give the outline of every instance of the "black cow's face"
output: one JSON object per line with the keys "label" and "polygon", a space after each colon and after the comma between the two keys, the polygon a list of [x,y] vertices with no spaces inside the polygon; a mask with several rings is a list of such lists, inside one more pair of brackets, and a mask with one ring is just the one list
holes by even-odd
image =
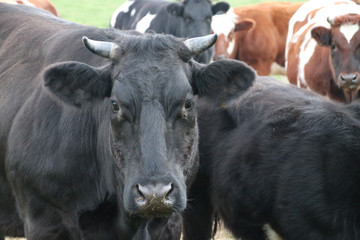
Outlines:
{"label": "black cow's face", "polygon": [[[181,19],[181,24],[175,27],[181,28],[180,32],[182,33],[182,36],[190,38],[202,36],[207,35],[211,33],[211,26],[212,16],[218,13],[225,13],[230,7],[228,3],[224,2],[220,2],[214,5],[213,5],[207,0],[187,0],[182,3],[173,3],[169,5],[167,9],[169,13]],[[200,62],[207,62],[212,56],[203,56],[196,59]],[[207,52],[202,55],[210,54]]]}
{"label": "black cow's face", "polygon": [[346,24],[341,26],[333,27],[330,29],[323,27],[317,27],[312,30],[312,37],[322,46],[330,47],[330,54],[331,60],[329,64],[333,73],[334,80],[339,88],[343,89],[346,100],[350,102],[357,98],[358,92],[360,88],[360,44],[359,46],[360,38],[360,28],[358,24]]}
{"label": "black cow's face", "polygon": [[186,183],[189,171],[195,170],[196,166],[195,158],[197,149],[198,135],[193,91],[189,82],[190,77],[187,63],[180,59],[176,52],[169,50],[158,53],[144,54],[137,52],[124,53],[123,57],[127,61],[122,61],[114,70],[113,75],[114,83],[110,99],[112,111],[111,123],[112,135],[112,147],[118,168],[122,170],[121,172],[124,179],[124,200],[125,208],[131,212],[136,212],[143,216],[156,215],[167,215],[174,211],[178,212],[184,209],[186,205]]}
{"label": "black cow's face", "polygon": [[[128,213],[144,217],[168,216],[173,212],[181,212],[186,206],[186,189],[196,172],[197,166],[197,153],[198,133],[196,117],[194,106],[195,94],[202,95],[217,89],[217,85],[239,76],[248,79],[253,77],[253,71],[248,71],[242,75],[243,69],[238,61],[221,61],[205,66],[197,64],[189,59],[192,54],[183,42],[171,36],[155,35],[149,34],[142,37],[129,35],[128,38],[116,44],[102,42],[99,46],[110,44],[109,49],[117,49],[110,53],[99,51],[97,46],[89,49],[101,56],[110,56],[113,62],[111,67],[100,69],[81,63],[74,62],[60,63],[50,67],[44,72],[45,84],[51,92],[67,103],[81,107],[101,106],[105,108],[102,123],[108,125],[109,132],[107,136],[110,145],[100,151],[109,150],[114,158],[110,159],[116,167],[116,174],[121,180],[120,192],[124,208]],[[232,87],[230,91],[235,92],[238,87]],[[215,92],[216,99],[222,95]]]}

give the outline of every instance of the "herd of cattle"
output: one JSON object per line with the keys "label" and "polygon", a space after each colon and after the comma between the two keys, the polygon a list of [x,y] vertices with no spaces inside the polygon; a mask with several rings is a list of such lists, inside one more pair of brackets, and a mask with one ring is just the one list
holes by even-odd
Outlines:
{"label": "herd of cattle", "polygon": [[[29,240],[119,240],[180,240],[211,240],[219,221],[237,238],[244,240],[267,240],[271,228],[282,240],[360,240],[360,41],[360,4],[354,0],[310,0],[300,3],[272,2],[232,8],[227,2],[214,3],[208,0],[186,0],[179,2],[159,0],[128,0],[115,11],[110,19],[110,28],[104,29],[82,25],[61,19],[53,4],[46,0],[0,0],[0,132],[0,240],[10,237],[25,237]],[[281,66],[291,85],[269,77],[275,65]]]}

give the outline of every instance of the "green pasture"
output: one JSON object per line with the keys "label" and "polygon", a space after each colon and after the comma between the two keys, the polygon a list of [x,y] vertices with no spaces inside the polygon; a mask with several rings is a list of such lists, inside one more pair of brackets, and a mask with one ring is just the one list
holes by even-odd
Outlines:
{"label": "green pasture", "polygon": [[[103,28],[107,28],[109,24],[112,13],[126,0],[51,0],[61,15],[62,18],[81,24],[95,26]],[[227,2],[231,4],[231,6],[237,6],[253,4],[264,2],[269,2],[269,0],[228,0]],[[276,0],[283,2],[302,2],[302,0]]]}

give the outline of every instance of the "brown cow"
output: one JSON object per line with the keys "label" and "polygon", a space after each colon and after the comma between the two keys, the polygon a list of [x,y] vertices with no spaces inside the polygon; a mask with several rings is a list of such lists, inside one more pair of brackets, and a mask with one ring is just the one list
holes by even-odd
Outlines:
{"label": "brown cow", "polygon": [[48,11],[54,14],[54,15],[59,17],[60,16],[57,10],[53,4],[48,0],[17,0],[15,1],[19,4],[23,4],[37,7]]}
{"label": "brown cow", "polygon": [[350,102],[358,98],[360,86],[359,83],[360,59],[360,6],[349,0],[311,0],[306,3],[294,14],[289,23],[289,32],[287,42],[286,56],[287,60],[287,75],[289,82],[303,88],[308,88],[332,99],[344,102]]}
{"label": "brown cow", "polygon": [[244,61],[254,68],[259,75],[269,75],[271,72],[271,67],[274,62],[283,67],[285,66],[285,50],[288,27],[288,22],[291,17],[303,3],[273,2],[232,8],[224,15],[217,15],[213,17],[212,26],[214,32],[218,34],[218,40],[215,46],[215,51],[214,60],[225,58],[230,58]]}

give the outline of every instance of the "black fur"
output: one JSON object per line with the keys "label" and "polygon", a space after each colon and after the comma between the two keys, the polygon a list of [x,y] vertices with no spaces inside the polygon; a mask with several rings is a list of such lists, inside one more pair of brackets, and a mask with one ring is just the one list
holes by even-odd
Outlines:
{"label": "black fur", "polygon": [[[180,213],[186,206],[188,189],[196,173],[198,164],[197,157],[198,132],[196,111],[190,103],[194,101],[195,85],[198,92],[203,92],[200,82],[205,80],[215,72],[230,79],[237,74],[240,63],[224,63],[228,68],[221,69],[215,65],[198,66],[190,59],[190,54],[181,40],[170,35],[142,34],[130,31],[106,30],[78,25],[52,16],[32,7],[0,4],[0,137],[0,236],[25,236],[28,240],[57,239],[61,240],[72,239],[179,239],[181,224]],[[93,54],[84,47],[81,40],[84,35],[94,40],[112,42],[118,45],[113,59],[106,59]],[[144,199],[139,189],[145,187],[161,192],[168,187],[172,190],[167,192],[163,204],[159,199],[149,208],[142,208],[138,201]],[[213,84],[220,84],[220,80],[212,77]],[[215,67],[219,71],[206,71]],[[200,75],[196,71],[206,73]]]}
{"label": "black fur", "polygon": [[266,240],[264,225],[268,223],[283,239],[294,240],[360,240],[360,192],[358,188],[360,180],[360,102],[356,101],[350,105],[344,105],[332,102],[317,94],[269,79],[258,78],[252,87],[240,96],[220,103],[214,102],[206,96],[200,97],[197,102],[200,137],[199,153],[200,157],[200,168],[196,179],[189,192],[189,203],[184,215],[184,239],[210,239],[214,214],[218,214],[226,226],[235,236],[244,240]]}

